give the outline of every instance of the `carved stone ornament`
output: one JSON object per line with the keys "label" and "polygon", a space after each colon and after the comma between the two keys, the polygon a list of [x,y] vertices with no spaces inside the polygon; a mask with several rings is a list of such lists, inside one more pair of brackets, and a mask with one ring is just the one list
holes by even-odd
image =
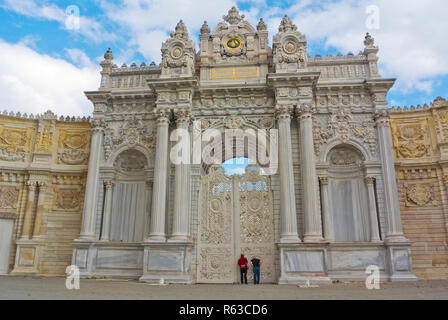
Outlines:
{"label": "carved stone ornament", "polygon": [[153,132],[152,127],[145,123],[141,120],[134,117],[132,117],[123,122],[117,133],[110,125],[106,130],[105,138],[104,142],[105,158],[107,160],[112,152],[114,150],[120,146],[125,145],[132,147],[138,144],[143,145],[151,151],[155,149],[156,142],[156,138]]}
{"label": "carved stone ornament", "polygon": [[274,61],[276,64],[278,70],[283,69],[289,64],[297,64],[298,68],[302,69],[306,68],[308,57],[306,51],[306,47],[307,43],[304,35],[297,31],[297,26],[292,22],[288,16],[285,16],[280,25],[278,34],[274,36]]}
{"label": "carved stone ornament", "polygon": [[44,125],[41,131],[38,135],[36,139],[36,144],[35,151],[38,152],[51,152],[52,150],[53,138],[53,130],[52,130],[50,125]]}
{"label": "carved stone ornament", "polygon": [[346,143],[351,139],[356,139],[368,145],[372,155],[376,155],[376,143],[375,122],[371,119],[368,118],[360,122],[355,121],[353,116],[349,111],[345,111],[342,107],[338,111],[332,114],[328,121],[326,129],[322,129],[320,121],[316,118],[313,119],[313,131],[316,155],[319,155],[322,146],[335,137],[339,139],[342,143]]}
{"label": "carved stone ornament", "polygon": [[438,204],[437,201],[433,201],[433,191],[431,186],[422,184],[417,184],[409,185],[405,184],[406,192],[406,206],[435,206]]}
{"label": "carved stone ornament", "polygon": [[136,150],[131,149],[125,151],[121,153],[115,161],[114,166],[118,169],[122,171],[129,172],[139,172],[143,170],[147,167],[147,160],[144,154]]}
{"label": "carved stone ornament", "polygon": [[240,129],[243,125],[244,122],[243,121],[241,117],[235,115],[231,115],[226,122],[226,124],[225,124],[227,129]]}
{"label": "carved stone ornament", "polygon": [[0,186],[0,209],[16,209],[17,207],[17,203],[19,194],[19,190],[17,187],[7,186]]}
{"label": "carved stone ornament", "polygon": [[236,25],[240,23],[243,20],[245,16],[240,14],[238,10],[234,5],[229,11],[227,15],[223,16],[223,20],[230,24],[231,25]]}
{"label": "carved stone ornament", "polygon": [[422,124],[397,124],[392,127],[394,146],[397,158],[420,158],[428,155],[430,148],[429,144],[425,142],[426,132],[426,127]]}
{"label": "carved stone ornament", "polygon": [[181,19],[176,26],[175,31],[170,34],[170,38],[162,44],[162,67],[163,65],[162,75],[168,75],[172,76],[169,69],[174,68],[172,69],[182,68],[179,73],[186,74],[194,74],[194,66],[195,52],[194,45],[190,39],[188,31],[184,23]]}
{"label": "carved stone ornament", "polygon": [[58,210],[71,210],[76,211],[80,209],[80,204],[82,196],[81,195],[81,190],[79,189],[63,189],[55,188],[55,201],[54,208]]}
{"label": "carved stone ornament", "polygon": [[362,159],[359,154],[358,154],[354,151],[348,148],[337,148],[330,153],[329,157],[329,161],[331,165],[338,166],[357,166],[362,164]]}

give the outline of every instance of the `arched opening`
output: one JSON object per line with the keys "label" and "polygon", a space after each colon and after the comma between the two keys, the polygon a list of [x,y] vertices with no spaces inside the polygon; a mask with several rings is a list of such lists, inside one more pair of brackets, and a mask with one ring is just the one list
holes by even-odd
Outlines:
{"label": "arched opening", "polygon": [[148,201],[150,197],[149,191],[146,182],[146,170],[148,165],[148,161],[145,155],[140,151],[132,149],[121,152],[114,161],[115,177],[115,181],[112,192],[112,198],[110,232],[110,240],[128,243],[139,242],[144,240],[145,228],[147,224],[148,210],[149,210]]}
{"label": "arched opening", "polygon": [[328,170],[328,195],[329,209],[332,221],[334,236],[336,242],[365,242],[370,241],[369,202],[366,184],[364,178],[364,160],[360,151],[352,147],[345,145],[341,145],[332,149],[328,154],[327,161],[329,165]]}

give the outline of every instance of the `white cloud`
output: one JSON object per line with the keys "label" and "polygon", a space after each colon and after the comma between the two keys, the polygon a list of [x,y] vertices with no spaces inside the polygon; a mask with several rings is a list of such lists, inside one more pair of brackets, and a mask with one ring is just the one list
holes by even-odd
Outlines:
{"label": "white cloud", "polygon": [[37,4],[34,0],[0,0],[0,7],[17,13],[23,15],[39,19],[43,19],[58,22],[62,28],[70,32],[75,35],[81,35],[98,43],[105,41],[109,41],[117,39],[115,35],[106,31],[99,22],[91,18],[84,16],[82,12],[79,12],[79,23],[67,22],[68,15],[65,9],[60,8],[54,4],[42,5]]}
{"label": "white cloud", "polygon": [[78,116],[91,114],[92,106],[85,96],[83,92],[97,89],[100,82],[99,69],[87,61],[86,55],[78,50],[70,49],[66,51],[82,66],[77,67],[62,59],[57,59],[47,55],[42,55],[22,43],[12,44],[0,40],[0,110],[5,110],[32,114],[43,113],[49,109],[60,115]]}
{"label": "white cloud", "polygon": [[[444,36],[442,30],[448,30],[448,22],[446,18],[448,11],[445,0],[433,0],[419,1],[397,0],[393,1],[381,0],[348,0],[329,3],[321,1],[318,7],[314,1],[312,6],[308,6],[306,1],[301,1],[286,12],[292,17],[299,29],[307,35],[308,41],[323,41],[327,47],[331,46],[339,49],[343,53],[350,51],[356,53],[363,48],[362,36],[368,31],[373,35],[379,48],[380,69],[384,76],[398,78],[395,90],[405,93],[414,90],[422,91],[428,93],[432,90],[432,78],[448,74],[448,61],[445,56],[448,49],[448,42],[444,41]],[[367,18],[366,9],[370,5],[376,5],[380,10],[380,30],[368,30],[365,23]]]}
{"label": "white cloud", "polygon": [[161,55],[160,51],[161,43],[169,37],[169,33],[173,31],[178,21],[182,19],[189,29],[190,36],[195,43],[198,43],[198,38],[192,35],[200,29],[205,19],[212,29],[236,2],[235,0],[223,0],[219,1],[201,0],[124,0],[118,5],[102,0],[100,4],[109,19],[124,28],[132,39],[129,44],[134,47],[148,59],[160,62]]}

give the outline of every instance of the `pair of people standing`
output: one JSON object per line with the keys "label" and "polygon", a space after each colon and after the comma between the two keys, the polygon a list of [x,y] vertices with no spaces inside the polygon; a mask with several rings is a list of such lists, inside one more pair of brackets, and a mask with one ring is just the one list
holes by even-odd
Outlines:
{"label": "pair of people standing", "polygon": [[[238,261],[238,263],[240,270],[241,284],[245,283],[246,285],[247,283],[247,279],[248,261],[244,256],[242,253],[241,256]],[[261,260],[257,258],[254,256],[252,256],[251,262],[253,269],[253,274],[254,284],[259,284],[260,282],[260,274]]]}

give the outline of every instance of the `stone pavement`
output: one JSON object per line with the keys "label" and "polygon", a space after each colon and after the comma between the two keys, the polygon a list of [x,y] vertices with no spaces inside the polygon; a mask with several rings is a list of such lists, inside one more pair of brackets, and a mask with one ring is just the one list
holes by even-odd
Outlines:
{"label": "stone pavement", "polygon": [[369,299],[448,299],[448,280],[426,281],[420,281],[416,283],[382,283],[380,290],[366,290],[364,283],[337,283],[316,288],[303,288],[292,285],[281,285],[263,284],[256,287],[252,285],[214,285],[210,284],[190,285],[152,285],[135,281],[82,279],[80,283],[80,290],[66,290],[64,277],[41,278],[0,276],[0,300],[11,299],[62,299],[66,300],[77,299],[171,299],[206,300],[210,299],[223,300],[239,300],[252,299],[256,300],[295,299]]}

